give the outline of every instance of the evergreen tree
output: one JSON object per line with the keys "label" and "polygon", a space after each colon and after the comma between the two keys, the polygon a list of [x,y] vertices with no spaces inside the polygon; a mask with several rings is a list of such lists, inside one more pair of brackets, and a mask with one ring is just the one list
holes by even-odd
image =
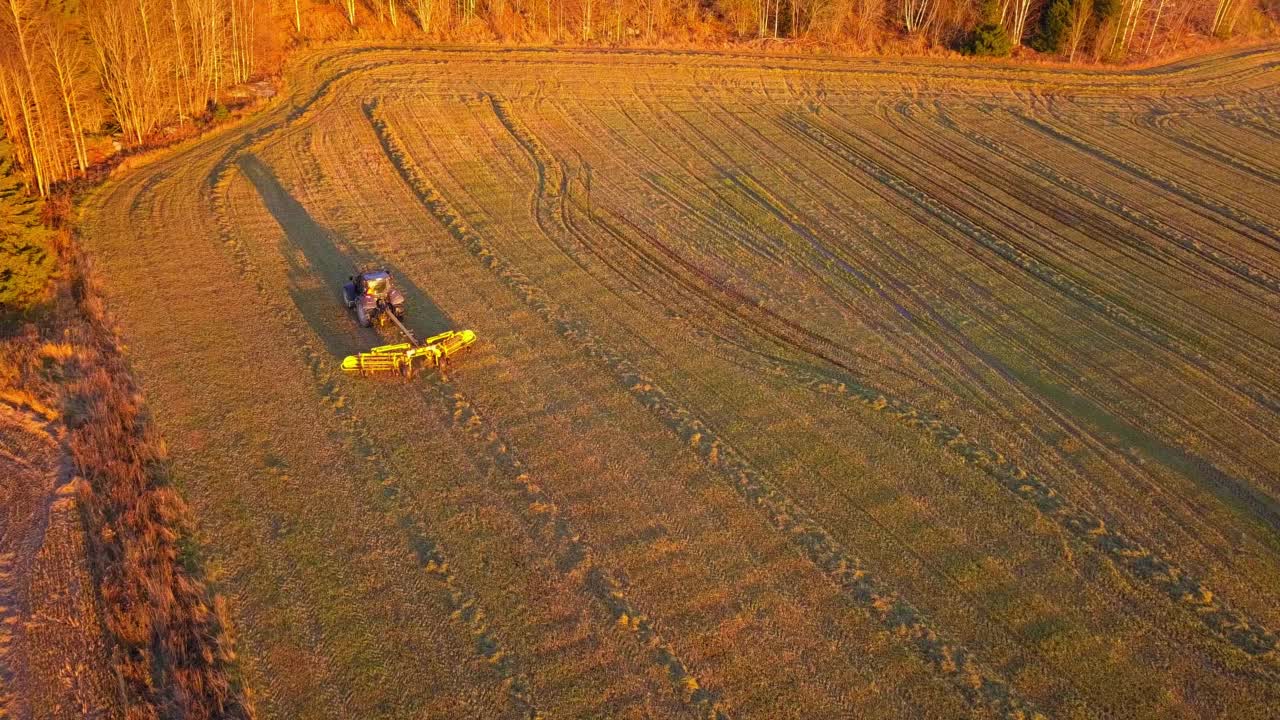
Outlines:
{"label": "evergreen tree", "polygon": [[971,54],[982,56],[1006,56],[1011,52],[1013,44],[1000,21],[998,0],[983,0],[980,9],[981,23],[975,28],[971,37],[968,49]]}
{"label": "evergreen tree", "polygon": [[1063,50],[1070,27],[1070,18],[1074,0],[1052,0],[1042,16],[1041,31],[1032,44],[1037,51],[1059,53]]}
{"label": "evergreen tree", "polygon": [[43,225],[40,216],[41,201],[28,195],[13,164],[10,146],[0,138],[0,310],[26,311],[46,297],[49,283],[55,271],[56,254],[53,244],[52,232]]}

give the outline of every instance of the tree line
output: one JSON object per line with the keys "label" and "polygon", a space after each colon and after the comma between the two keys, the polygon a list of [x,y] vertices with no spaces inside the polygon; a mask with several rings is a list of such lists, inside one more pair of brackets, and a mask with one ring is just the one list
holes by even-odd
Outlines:
{"label": "tree line", "polygon": [[883,52],[944,46],[980,54],[1002,55],[1024,46],[1068,60],[1111,61],[1158,55],[1178,47],[1191,36],[1224,36],[1273,24],[1280,11],[1280,0],[0,0],[0,121],[28,187],[41,194],[86,171],[91,162],[90,142],[110,138],[119,146],[145,145],[160,130],[210,119],[227,88],[276,69],[286,50],[300,42],[348,37],[422,37],[434,39],[632,45],[675,43],[695,45],[754,40],[764,43],[805,42]]}
{"label": "tree line", "polygon": [[257,70],[253,54],[258,44],[256,0],[0,0],[0,119],[30,186],[43,196],[58,183],[89,169],[89,139],[113,135],[121,145],[141,145],[162,125],[185,122],[208,111],[208,103],[231,85],[244,82]]}

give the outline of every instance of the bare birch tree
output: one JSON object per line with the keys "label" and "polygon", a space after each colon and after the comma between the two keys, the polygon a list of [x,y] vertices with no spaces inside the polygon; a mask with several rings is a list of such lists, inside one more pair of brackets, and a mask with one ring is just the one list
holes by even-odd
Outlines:
{"label": "bare birch tree", "polygon": [[936,15],[937,9],[937,0],[902,0],[901,9],[901,15],[905,29],[910,35],[926,31]]}
{"label": "bare birch tree", "polygon": [[84,46],[65,23],[51,21],[41,30],[48,65],[54,79],[66,118],[68,132],[76,160],[77,168],[81,173],[88,168],[87,150],[85,146],[81,107],[81,97],[86,77],[91,75]]}
{"label": "bare birch tree", "polygon": [[1211,28],[1211,33],[1216,36],[1228,36],[1232,34],[1236,23],[1247,3],[1246,0],[1218,0],[1216,6]]}
{"label": "bare birch tree", "polygon": [[50,172],[50,157],[47,128],[44,122],[44,116],[31,37],[37,9],[35,3],[28,0],[6,0],[5,5],[4,23],[16,68],[9,78],[17,103],[22,125],[22,131],[28,150],[30,171],[40,194],[47,194],[54,179]]}
{"label": "bare birch tree", "polygon": [[1116,57],[1123,56],[1127,51],[1134,35],[1146,0],[1123,0],[1119,20],[1113,32],[1110,50],[1110,54]]}
{"label": "bare birch tree", "polygon": [[34,165],[31,150],[31,137],[27,134],[26,118],[27,114],[21,107],[22,100],[19,95],[19,86],[21,79],[16,68],[0,53],[0,119],[4,124],[4,128],[11,141],[13,153],[29,186],[35,183]]}
{"label": "bare birch tree", "polygon": [[1002,9],[1002,18],[1004,18],[1009,38],[1015,46],[1022,44],[1027,22],[1033,6],[1033,0],[1006,0]]}
{"label": "bare birch tree", "polygon": [[[435,0],[416,0],[417,23],[417,27],[422,28],[422,32],[431,32],[431,14],[435,9]],[[548,23],[550,19],[550,3],[547,3]]]}
{"label": "bare birch tree", "polygon": [[1076,54],[1082,43],[1093,13],[1093,0],[1074,0],[1070,7],[1065,42],[1068,53],[1068,62],[1073,62]]}
{"label": "bare birch tree", "polygon": [[1148,34],[1148,39],[1144,50],[1144,54],[1149,54],[1153,42],[1160,24],[1166,4],[1166,0],[1160,0],[1154,19],[1151,24]]}

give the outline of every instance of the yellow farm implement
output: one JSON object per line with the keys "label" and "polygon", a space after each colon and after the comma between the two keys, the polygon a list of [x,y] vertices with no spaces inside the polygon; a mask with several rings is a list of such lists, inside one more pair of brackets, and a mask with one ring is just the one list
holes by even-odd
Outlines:
{"label": "yellow farm implement", "polygon": [[455,331],[451,330],[428,338],[420,345],[405,342],[374,347],[370,351],[345,357],[341,368],[346,372],[362,375],[371,375],[393,373],[411,377],[416,365],[425,368],[439,368],[450,357],[470,347],[476,341],[476,334],[471,330]]}
{"label": "yellow farm implement", "polygon": [[471,330],[447,331],[427,338],[420,343],[401,319],[404,315],[404,297],[391,284],[391,275],[385,270],[371,270],[350,278],[350,282],[343,288],[344,302],[349,309],[355,310],[359,325],[367,327],[383,320],[391,320],[407,341],[373,347],[368,351],[345,357],[342,364],[343,371],[364,376],[393,373],[411,377],[416,367],[443,369],[446,360],[470,347],[476,340],[476,334]]}

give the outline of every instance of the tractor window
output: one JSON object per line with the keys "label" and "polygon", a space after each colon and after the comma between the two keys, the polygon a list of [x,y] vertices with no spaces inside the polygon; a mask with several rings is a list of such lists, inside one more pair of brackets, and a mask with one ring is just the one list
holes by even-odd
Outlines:
{"label": "tractor window", "polygon": [[370,294],[381,296],[387,292],[389,288],[389,275],[384,272],[371,272],[363,276],[365,291]]}

